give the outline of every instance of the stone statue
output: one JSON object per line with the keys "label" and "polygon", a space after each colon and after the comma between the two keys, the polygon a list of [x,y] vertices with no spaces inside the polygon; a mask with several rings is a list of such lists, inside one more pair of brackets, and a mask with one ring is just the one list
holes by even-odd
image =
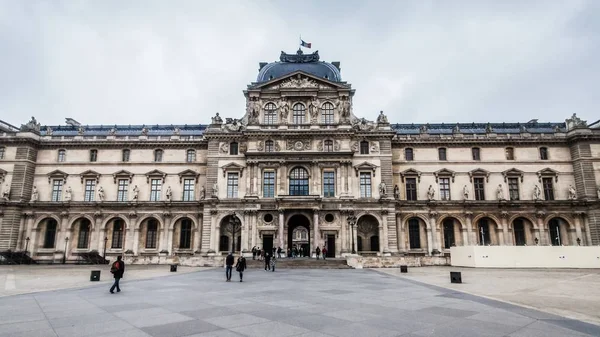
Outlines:
{"label": "stone statue", "polygon": [[576,192],[575,188],[571,185],[570,184],[568,191],[568,195],[570,200],[576,200],[577,198]]}
{"label": "stone statue", "polygon": [[463,191],[464,200],[469,200],[469,189],[466,184],[465,186],[464,184]]}
{"label": "stone statue", "polygon": [[132,201],[138,201],[139,195],[139,189],[137,185],[135,185],[133,189],[133,196]]}
{"label": "stone statue", "polygon": [[279,105],[279,107],[281,115],[281,123],[283,124],[287,124],[287,120],[289,112],[289,105],[287,100],[288,99],[284,97],[280,100]]}
{"label": "stone statue", "polygon": [[597,192],[598,197],[600,200],[600,187],[598,187]]}
{"label": "stone statue", "polygon": [[424,134],[428,132],[428,127],[425,125],[421,125],[419,128],[419,132],[422,134]]}
{"label": "stone statue", "polygon": [[68,202],[70,202],[72,199],[72,190],[70,186],[66,189],[65,193],[64,200]]}
{"label": "stone statue", "polygon": [[320,101],[317,97],[313,97],[311,101],[309,103],[309,112],[311,116],[311,121],[312,123],[316,123],[318,119],[318,117]]}
{"label": "stone statue", "polygon": [[53,131],[51,127],[47,126],[46,129],[46,136],[51,136],[53,133]]}
{"label": "stone statue", "polygon": [[79,126],[78,129],[78,135],[83,135],[85,132],[85,128],[83,126]]}
{"label": "stone statue", "polygon": [[177,126],[176,128],[175,126],[173,134],[177,136],[181,135],[180,134],[180,130]]}
{"label": "stone statue", "polygon": [[6,183],[4,188],[2,192],[2,199],[6,201],[8,201],[10,196],[10,187],[8,183]]}
{"label": "stone statue", "polygon": [[215,197],[219,196],[218,195],[218,185],[216,181],[213,185],[213,189],[212,193],[213,192],[212,196]]}
{"label": "stone statue", "polygon": [[386,115],[382,112],[384,111],[380,111],[380,113],[378,117],[377,118],[377,123],[380,124],[388,124],[388,120]]}
{"label": "stone statue", "polygon": [[31,196],[31,200],[29,201],[34,202],[38,201],[39,195],[37,189],[37,187],[35,186],[33,186],[32,194]]}
{"label": "stone statue", "polygon": [[143,136],[147,136],[148,132],[148,128],[144,127],[143,129],[142,127],[141,134]]}
{"label": "stone statue", "polygon": [[104,191],[102,187],[100,186],[98,190],[98,201],[103,202],[105,197]]}
{"label": "stone statue", "polygon": [[497,199],[500,200],[505,200],[503,188],[501,184],[499,184],[497,190]]}
{"label": "stone statue", "polygon": [[493,129],[490,123],[487,123],[486,127],[485,129],[486,133],[492,133],[493,131]]}
{"label": "stone statue", "polygon": [[206,195],[206,190],[204,186],[201,186],[200,193],[200,199],[203,200],[205,199]]}
{"label": "stone statue", "polygon": [[211,118],[211,123],[214,124],[222,124],[223,122],[222,118],[219,116],[219,112],[217,112],[215,116]]}
{"label": "stone statue", "polygon": [[108,133],[108,135],[111,135],[112,136],[116,134],[116,130],[115,128],[111,128]]}
{"label": "stone statue", "polygon": [[379,185],[379,192],[381,197],[385,197],[387,194],[387,188],[385,183],[383,182],[382,181]]}
{"label": "stone statue", "polygon": [[533,199],[536,200],[540,200],[541,196],[541,190],[538,185],[535,185],[533,193]]}
{"label": "stone statue", "polygon": [[458,122],[453,128],[452,133],[453,131],[453,134],[461,133],[461,131]]}
{"label": "stone statue", "polygon": [[433,187],[432,186],[431,184],[428,189],[427,196],[428,196],[428,200],[434,200],[435,195],[435,191]]}
{"label": "stone statue", "polygon": [[168,187],[165,194],[167,201],[173,201],[171,200],[172,196],[172,191],[171,186],[168,186]]}
{"label": "stone statue", "polygon": [[36,118],[32,116],[30,121],[24,125],[21,125],[20,131],[32,131],[37,132],[39,133],[41,125],[41,124],[37,122]]}
{"label": "stone statue", "polygon": [[338,105],[340,105],[340,114],[342,118],[346,121],[348,120],[351,114],[350,109],[350,101],[348,97],[346,96],[342,96],[341,98],[341,102],[338,102]]}
{"label": "stone statue", "polygon": [[399,199],[400,197],[399,189],[398,185],[395,185],[394,188],[394,197],[395,199]]}

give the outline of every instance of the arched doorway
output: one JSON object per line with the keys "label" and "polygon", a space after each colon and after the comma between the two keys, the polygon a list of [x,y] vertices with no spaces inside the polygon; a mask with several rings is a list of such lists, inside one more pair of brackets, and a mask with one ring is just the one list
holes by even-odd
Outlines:
{"label": "arched doorway", "polygon": [[219,252],[225,252],[240,251],[241,245],[241,234],[242,224],[240,218],[235,214],[233,213],[226,216],[221,220],[220,225],[220,229]]}
{"label": "arched doorway", "polygon": [[569,239],[569,225],[564,219],[557,217],[553,217],[555,218],[550,219],[548,223],[548,228],[550,239],[550,244],[553,246],[566,246],[570,244]]}
{"label": "arched doorway", "polygon": [[514,219],[512,223],[514,245],[518,246],[535,245],[535,239],[533,223],[529,220],[523,217],[519,217]]}
{"label": "arched doorway", "polygon": [[287,247],[292,249],[296,248],[300,257],[304,257],[305,256],[310,257],[311,252],[310,241],[310,223],[309,219],[305,216],[300,214],[296,214],[291,217],[288,221],[287,228]]}
{"label": "arched doorway", "polygon": [[358,247],[359,254],[362,252],[368,253],[371,252],[379,252],[380,247],[379,228],[379,222],[374,216],[370,215],[364,215],[358,219],[357,225]]}

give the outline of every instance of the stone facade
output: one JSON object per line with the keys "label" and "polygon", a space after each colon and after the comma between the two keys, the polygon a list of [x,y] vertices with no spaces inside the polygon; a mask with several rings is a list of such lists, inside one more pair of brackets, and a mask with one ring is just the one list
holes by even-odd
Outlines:
{"label": "stone facade", "polygon": [[[291,235],[298,227],[309,233],[302,247],[313,255],[316,247],[327,247],[331,256],[362,255],[353,259],[365,265],[391,264],[411,258],[431,264],[445,263],[451,246],[478,245],[600,245],[600,130],[573,115],[563,123],[436,124],[390,124],[382,111],[375,122],[356,116],[352,109],[353,88],[339,77],[339,63],[319,62],[318,54],[302,55],[282,54],[282,62],[261,65],[261,76],[244,91],[248,106],[241,119],[213,117],[210,125],[175,125],[85,126],[69,118],[66,125],[42,126],[34,119],[18,128],[6,123],[0,124],[0,180],[3,184],[0,205],[0,250],[26,250],[39,262],[58,262],[65,256],[68,262],[77,262],[78,254],[95,250],[108,257],[123,254],[134,263],[180,263],[190,265],[208,265],[221,262],[224,253],[233,249],[247,253],[254,247],[290,247],[298,240]],[[316,65],[326,67],[335,79],[320,76]]]}

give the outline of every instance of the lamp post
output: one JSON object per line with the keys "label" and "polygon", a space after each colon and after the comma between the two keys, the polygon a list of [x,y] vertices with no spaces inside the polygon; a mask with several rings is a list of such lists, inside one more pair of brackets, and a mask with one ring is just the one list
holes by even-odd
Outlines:
{"label": "lamp post", "polygon": [[28,246],[30,239],[28,236],[26,239],[26,250],[25,248],[26,254],[28,254]]}
{"label": "lamp post", "polygon": [[347,218],[348,223],[351,229],[352,245],[352,254],[356,254],[356,252],[354,242],[354,227],[356,223],[357,217],[352,214],[350,214]]}
{"label": "lamp post", "polygon": [[232,252],[234,253],[236,249],[236,240],[237,232],[240,231],[241,227],[241,222],[240,220],[235,213],[232,213],[229,218],[228,227],[228,231],[233,234],[231,235],[233,236],[232,243]]}
{"label": "lamp post", "polygon": [[63,258],[63,264],[67,263],[66,262],[67,250],[67,246],[69,239],[68,237],[65,237],[65,248]]}
{"label": "lamp post", "polygon": [[106,255],[106,251],[108,238],[106,236],[104,239],[104,248],[103,257],[105,260]]}

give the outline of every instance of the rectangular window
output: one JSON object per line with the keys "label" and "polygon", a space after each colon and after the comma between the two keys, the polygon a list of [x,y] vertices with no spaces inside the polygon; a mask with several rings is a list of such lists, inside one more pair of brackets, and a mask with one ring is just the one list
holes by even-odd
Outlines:
{"label": "rectangular window", "polygon": [[112,249],[122,249],[123,247],[124,231],[124,226],[123,221],[119,219],[114,221],[113,228],[111,246]]}
{"label": "rectangular window", "polygon": [[472,148],[472,156],[473,160],[478,161],[482,160],[481,159],[480,154],[480,148]]}
{"label": "rectangular window", "polygon": [[88,179],[86,180],[85,181],[85,186],[84,201],[89,202],[91,202],[95,200],[94,196],[95,192],[96,180],[92,179]]}
{"label": "rectangular window", "polygon": [[82,224],[84,225],[80,225],[78,238],[77,247],[79,249],[83,249],[88,248],[89,240],[89,224]]}
{"label": "rectangular window", "polygon": [[440,160],[444,161],[447,160],[446,152],[447,152],[446,148],[439,148],[438,151],[439,156],[439,160]]}
{"label": "rectangular window", "polygon": [[0,147],[0,159],[4,159],[5,155],[5,149],[4,147]]}
{"label": "rectangular window", "polygon": [[234,142],[230,143],[230,155],[238,155],[238,144],[237,142]]}
{"label": "rectangular window", "polygon": [[476,200],[485,200],[485,191],[484,178],[475,178],[473,179],[474,183],[475,199]]}
{"label": "rectangular window", "polygon": [[59,150],[58,153],[58,162],[65,162],[66,160],[66,150]]}
{"label": "rectangular window", "polygon": [[98,154],[97,150],[90,150],[90,162],[96,162],[97,160],[97,154]]}
{"label": "rectangular window", "polygon": [[161,187],[162,189],[161,179],[151,179],[151,190],[150,201],[160,201],[161,195]]}
{"label": "rectangular window", "polygon": [[118,182],[118,188],[117,201],[121,202],[125,202],[128,201],[128,179],[119,179]]}
{"label": "rectangular window", "polygon": [[183,196],[182,200],[185,201],[194,201],[195,199],[195,179],[184,179],[183,192]]}
{"label": "rectangular window", "polygon": [[192,227],[191,220],[187,219],[183,219],[181,222],[180,241],[179,248],[182,249],[190,249],[191,247],[191,241]]}
{"label": "rectangular window", "polygon": [[360,194],[361,198],[370,198],[372,194],[371,191],[371,173],[365,172],[361,172],[360,175]]}
{"label": "rectangular window", "polygon": [[266,171],[264,172],[263,173],[263,197],[266,198],[272,198],[274,197],[275,185],[275,172],[273,171]]}
{"label": "rectangular window", "polygon": [[360,154],[369,154],[369,142],[367,141],[361,141],[360,144]]}
{"label": "rectangular window", "polygon": [[188,162],[195,162],[196,160],[196,151],[194,150],[189,150],[187,151],[186,160]]}
{"label": "rectangular window", "polygon": [[416,201],[417,199],[417,183],[416,178],[406,178],[406,184],[405,182],[406,192],[406,200],[412,201]]}
{"label": "rectangular window", "polygon": [[326,197],[335,197],[335,172],[331,171],[325,171],[327,172],[323,172],[323,196]]}
{"label": "rectangular window", "polygon": [[63,180],[61,179],[55,179],[53,180],[52,193],[52,199],[50,199],[54,202],[60,202],[62,198],[62,194]]}
{"label": "rectangular window", "polygon": [[540,155],[540,159],[543,160],[548,160],[548,149],[545,147],[543,147],[539,149]]}
{"label": "rectangular window", "polygon": [[128,149],[124,149],[122,152],[122,161],[125,162],[129,162],[130,160],[130,150]]}
{"label": "rectangular window", "polygon": [[554,178],[544,178],[542,179],[544,194],[545,200],[554,200],[553,184],[552,179]]}
{"label": "rectangular window", "polygon": [[506,159],[509,160],[513,160],[515,159],[514,154],[514,149],[510,147],[509,147],[505,149]]}
{"label": "rectangular window", "polygon": [[163,156],[163,150],[159,149],[158,149],[154,151],[154,161],[157,162],[162,162]]}
{"label": "rectangular window", "polygon": [[227,176],[227,197],[230,198],[237,198],[238,196],[238,173],[228,173]]}
{"label": "rectangular window", "polygon": [[158,226],[155,219],[154,221],[153,219],[148,221],[147,226],[146,245],[145,247],[149,249],[156,249],[157,245],[157,234]]}
{"label": "rectangular window", "polygon": [[524,224],[523,220],[520,219],[516,219],[513,223],[513,228],[515,240],[515,245],[518,246],[525,246],[526,244],[526,238],[525,233]]}
{"label": "rectangular window", "polygon": [[439,179],[440,191],[440,199],[443,200],[451,200],[450,193],[450,178],[441,178]]}
{"label": "rectangular window", "polygon": [[421,248],[420,241],[420,229],[419,222],[418,220],[413,218],[414,219],[410,219],[408,224],[409,228],[409,239],[410,249],[419,249]]}
{"label": "rectangular window", "polygon": [[414,156],[413,149],[411,148],[406,148],[405,151],[405,160],[408,161],[412,161],[414,160]]}
{"label": "rectangular window", "polygon": [[46,229],[44,239],[43,248],[54,248],[56,239],[57,224],[56,220],[52,219],[51,220],[47,220],[46,225]]}
{"label": "rectangular window", "polygon": [[520,200],[519,186],[518,179],[519,178],[508,178],[509,196],[510,200]]}

